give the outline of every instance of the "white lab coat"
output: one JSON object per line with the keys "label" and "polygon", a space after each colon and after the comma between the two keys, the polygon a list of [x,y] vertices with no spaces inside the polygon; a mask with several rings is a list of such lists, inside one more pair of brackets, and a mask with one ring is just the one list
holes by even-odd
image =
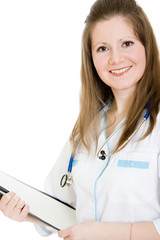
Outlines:
{"label": "white lab coat", "polygon": [[[69,160],[71,153],[71,145],[68,141],[54,166],[46,180],[45,189],[48,193],[75,207],[78,222],[98,220],[104,222],[119,222],[123,223],[132,222],[144,222],[153,221],[158,232],[160,235],[160,155],[160,114],[158,114],[156,126],[150,135],[143,140],[139,141],[137,140],[143,136],[147,129],[149,124],[149,119],[142,125],[129,142],[121,151],[111,156],[108,166],[106,167],[107,160],[100,160],[95,153],[94,145],[93,143],[91,154],[88,154],[85,148],[78,149],[74,157],[74,160],[72,172],[73,182],[70,188],[61,188],[60,183],[61,177],[67,172]],[[122,132],[123,128],[120,128],[109,141],[108,144],[110,151],[114,148]],[[97,151],[101,148],[105,141],[105,136],[104,131],[102,131],[99,138]],[[50,234],[41,229],[37,228],[41,234],[45,235]],[[100,128],[104,130],[103,116]],[[103,149],[108,152],[107,143]]]}

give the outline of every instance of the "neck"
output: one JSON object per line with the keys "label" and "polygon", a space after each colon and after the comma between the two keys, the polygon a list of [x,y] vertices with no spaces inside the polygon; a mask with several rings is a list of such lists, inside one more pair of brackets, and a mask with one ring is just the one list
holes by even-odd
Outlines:
{"label": "neck", "polygon": [[123,116],[127,115],[128,112],[133,100],[134,94],[129,93],[129,94],[125,92],[121,91],[122,92],[116,93],[118,92],[114,93],[113,110],[117,116],[122,116],[123,114]]}

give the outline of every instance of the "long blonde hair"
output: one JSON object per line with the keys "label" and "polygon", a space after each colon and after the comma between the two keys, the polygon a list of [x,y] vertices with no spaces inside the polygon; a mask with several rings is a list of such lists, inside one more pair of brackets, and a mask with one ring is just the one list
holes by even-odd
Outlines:
{"label": "long blonde hair", "polygon": [[[145,47],[146,57],[146,67],[143,75],[139,82],[133,102],[128,113],[124,130],[116,148],[116,151],[120,150],[125,141],[129,138],[136,128],[137,123],[146,104],[150,99],[150,122],[148,130],[144,136],[145,137],[151,133],[156,122],[156,118],[159,111],[160,93],[160,65],[158,49],[153,31],[149,21],[146,15],[140,6],[133,0],[97,0],[93,5],[86,20],[86,25],[83,33],[82,42],[82,53],[81,76],[82,87],[80,101],[80,112],[76,123],[73,129],[70,140],[73,146],[73,152],[79,144],[83,144],[89,152],[92,141],[95,141],[97,145],[98,137],[98,133],[99,121],[97,117],[98,113],[98,109],[102,107],[113,95],[110,87],[103,83],[96,71],[93,63],[91,51],[91,32],[96,23],[101,20],[107,20],[115,16],[121,16],[125,18],[130,22],[137,37]],[[92,130],[90,128],[92,122]]]}

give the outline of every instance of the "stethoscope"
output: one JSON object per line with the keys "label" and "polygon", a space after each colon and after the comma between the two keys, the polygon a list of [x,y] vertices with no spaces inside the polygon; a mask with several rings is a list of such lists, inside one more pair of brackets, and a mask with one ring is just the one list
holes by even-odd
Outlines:
{"label": "stethoscope", "polygon": [[[113,136],[114,135],[120,130],[125,123],[124,121],[118,128],[114,131],[113,132],[106,140],[102,146],[99,150],[97,154],[97,157],[102,160],[103,160],[107,159],[105,158],[111,156],[114,152],[114,150],[107,154],[106,153],[104,149],[103,149],[104,147],[107,143]],[[149,103],[148,106],[146,104],[147,110],[147,111],[144,116],[142,120],[135,130],[127,140],[122,144],[121,148],[123,148],[130,140],[133,136],[139,129],[142,125],[149,117],[150,113],[149,108]]]}
{"label": "stethoscope", "polygon": [[71,184],[72,182],[72,173],[71,175],[73,164],[74,158],[73,154],[72,154],[69,161],[68,170],[67,174],[64,174],[61,179],[60,184],[61,187],[67,186],[68,188]]}
{"label": "stethoscope", "polygon": [[[72,170],[74,158],[73,153],[70,158],[68,168],[68,172],[62,176],[60,183],[61,188],[62,187],[66,186],[69,187],[72,183]],[[125,123],[126,122],[123,122],[106,140],[102,146],[99,150],[97,154],[97,156],[100,160],[104,160],[108,157],[112,155],[114,152],[114,150],[107,154],[106,153],[104,149],[104,147],[113,136],[114,135],[120,130]],[[149,118],[150,114],[149,108],[150,104],[150,100],[146,105],[145,108],[147,108],[147,111],[144,116],[142,120],[135,130],[131,135],[124,143],[121,147],[121,148],[125,146],[130,140],[133,136],[139,129],[145,121]]]}

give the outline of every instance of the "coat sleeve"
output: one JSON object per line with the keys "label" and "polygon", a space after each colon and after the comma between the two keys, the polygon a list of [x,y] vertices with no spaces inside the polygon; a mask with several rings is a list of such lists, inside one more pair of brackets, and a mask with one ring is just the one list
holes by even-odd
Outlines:
{"label": "coat sleeve", "polygon": [[[64,147],[55,164],[51,170],[49,174],[46,179],[45,184],[45,192],[51,195],[56,198],[57,198],[66,203],[74,207],[76,206],[76,198],[72,185],[69,188],[67,187],[62,188],[60,185],[60,182],[63,175],[67,173],[68,167],[69,162],[72,151],[71,145],[69,140],[68,140]],[[51,228],[39,226],[35,225],[36,229],[41,235],[46,236],[56,232],[57,231]]]}
{"label": "coat sleeve", "polygon": [[[159,181],[160,181],[160,112],[157,117],[157,122],[155,128],[155,132],[154,130],[155,134],[155,137],[157,145],[158,143],[159,148],[158,161],[157,163],[158,169],[157,169]],[[159,218],[154,220],[153,223],[159,235],[160,235],[160,216]],[[160,195],[160,189],[158,189],[158,195]]]}

